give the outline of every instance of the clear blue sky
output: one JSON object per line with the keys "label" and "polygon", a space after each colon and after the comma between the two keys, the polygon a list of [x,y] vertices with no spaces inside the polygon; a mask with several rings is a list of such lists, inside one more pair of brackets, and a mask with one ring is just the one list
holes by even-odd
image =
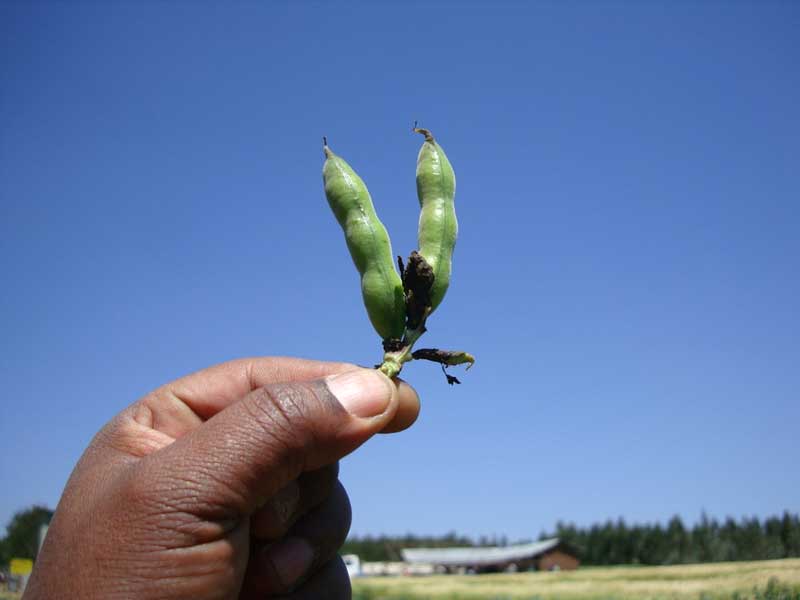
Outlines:
{"label": "clear blue sky", "polygon": [[411,364],[403,373],[424,399],[420,421],[406,433],[376,439],[343,462],[341,478],[352,494],[354,533],[461,533],[532,537],[561,519],[584,524],[621,516],[630,521],[665,521],[674,513],[694,522],[704,508],[712,516],[767,515],[800,508],[800,277],[800,8],[797,3],[300,3],[5,3],[0,8],[0,525],[31,502],[54,505],[73,466],[98,427],[145,392],[187,372],[237,356],[281,354],[373,364],[380,359],[380,346],[361,305],[357,276],[323,194],[321,135],[365,178],[397,252],[406,255],[416,244],[415,158],[422,139],[409,131],[414,119],[434,131],[456,168],[460,232],[450,293],[430,324],[425,344],[470,350],[479,362],[451,389],[433,364]]}

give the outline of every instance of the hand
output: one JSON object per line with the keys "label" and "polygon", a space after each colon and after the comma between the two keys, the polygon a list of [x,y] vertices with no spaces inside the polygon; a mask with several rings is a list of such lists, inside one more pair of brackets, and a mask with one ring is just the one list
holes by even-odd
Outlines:
{"label": "hand", "polygon": [[157,389],[120,413],[96,435],[69,479],[25,594],[25,600],[62,598],[101,599],[254,599],[289,593],[288,598],[351,598],[348,574],[336,554],[350,526],[350,508],[346,493],[337,479],[338,461],[376,433],[398,431],[411,425],[419,413],[419,397],[405,382],[394,383],[378,371],[339,363],[327,363],[285,358],[262,358],[235,361],[209,368]]}

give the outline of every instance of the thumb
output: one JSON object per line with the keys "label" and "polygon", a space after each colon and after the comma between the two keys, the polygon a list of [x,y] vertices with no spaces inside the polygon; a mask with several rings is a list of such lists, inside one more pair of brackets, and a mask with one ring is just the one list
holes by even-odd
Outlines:
{"label": "thumb", "polygon": [[[379,370],[358,368],[315,381],[272,384],[254,390],[166,448],[145,458],[158,464],[141,465],[147,471],[154,467],[158,485],[151,476],[151,494],[158,488],[170,496],[180,495],[180,502],[190,500],[208,508],[234,510],[240,514],[249,514],[302,472],[317,469],[334,462],[351,452],[390,422],[398,408],[397,386]],[[175,481],[182,481],[181,490],[176,489]],[[192,491],[188,495],[183,483]]]}

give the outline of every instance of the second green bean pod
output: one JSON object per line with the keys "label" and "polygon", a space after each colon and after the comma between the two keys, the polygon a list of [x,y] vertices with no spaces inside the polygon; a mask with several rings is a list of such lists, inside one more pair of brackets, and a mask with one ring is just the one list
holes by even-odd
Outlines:
{"label": "second green bean pod", "polygon": [[433,269],[434,279],[431,295],[431,310],[435,309],[443,299],[449,286],[452,267],[452,257],[456,242],[458,227],[454,204],[456,181],[453,169],[441,146],[436,142],[430,131],[414,127],[414,131],[426,137],[418,156],[416,172],[417,191],[421,209],[418,232],[419,252]]}

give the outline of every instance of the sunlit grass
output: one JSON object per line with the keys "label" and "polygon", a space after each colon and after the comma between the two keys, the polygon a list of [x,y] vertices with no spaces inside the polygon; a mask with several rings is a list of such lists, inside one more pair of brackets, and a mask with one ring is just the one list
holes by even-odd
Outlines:
{"label": "sunlit grass", "polygon": [[[654,567],[633,567],[582,568],[571,572],[500,574],[456,576],[360,578],[354,581],[354,598],[361,600],[407,600],[428,598],[440,600],[571,600],[632,599],[665,600],[699,599],[712,600],[734,598],[737,593],[742,598],[755,597],[753,589],[765,590],[770,579],[775,578],[792,592],[787,598],[800,600],[800,559]],[[781,600],[786,596],[769,594],[772,599]]]}
{"label": "sunlit grass", "polygon": [[[572,572],[502,574],[462,576],[393,577],[359,578],[354,581],[354,600],[631,600],[800,600],[800,558],[787,560],[723,563],[658,567],[584,567]],[[20,594],[0,591],[0,600],[20,600]],[[780,585],[768,588],[770,579],[776,579]]]}

